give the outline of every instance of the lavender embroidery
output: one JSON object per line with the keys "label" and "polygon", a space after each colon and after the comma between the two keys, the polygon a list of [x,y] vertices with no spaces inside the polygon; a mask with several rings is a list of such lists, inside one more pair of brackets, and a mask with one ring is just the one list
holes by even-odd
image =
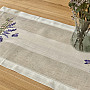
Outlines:
{"label": "lavender embroidery", "polygon": [[3,40],[2,36],[0,36],[0,42],[4,41]]}
{"label": "lavender embroidery", "polygon": [[[12,33],[10,32],[13,32],[17,30],[15,27],[16,23],[15,21],[14,23],[12,19],[14,18],[7,18],[5,23],[1,25],[0,30],[0,42],[4,41],[3,40],[3,37],[1,36],[6,36],[4,37],[8,38],[8,35]],[[12,34],[11,37],[18,37],[18,34],[20,33],[14,33],[16,34]]]}
{"label": "lavender embroidery", "polygon": [[83,64],[90,64],[90,60],[83,60],[86,62]]}
{"label": "lavender embroidery", "polygon": [[11,37],[18,37],[18,34],[20,33],[16,33],[11,35],[13,36]]}

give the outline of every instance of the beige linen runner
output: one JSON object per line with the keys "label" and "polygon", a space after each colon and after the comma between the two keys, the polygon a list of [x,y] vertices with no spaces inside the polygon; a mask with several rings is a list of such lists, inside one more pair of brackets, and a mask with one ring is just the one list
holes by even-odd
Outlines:
{"label": "beige linen runner", "polygon": [[84,60],[89,59],[90,59],[90,53],[85,53],[77,51],[71,46],[70,41],[71,37],[73,32],[71,31],[75,29],[75,27],[71,26],[55,21],[47,19],[37,16],[32,15],[12,9],[6,7],[2,7],[0,11],[0,27],[2,23],[4,23],[7,18],[13,18],[14,16],[14,19],[13,19],[16,23],[17,33],[18,31],[19,35],[17,38],[13,38],[9,37],[8,39],[6,38],[5,37],[2,43],[0,43],[0,64],[5,67],[13,70],[32,79],[41,83],[45,85],[50,87],[55,90],[90,90],[90,66],[84,64]]}

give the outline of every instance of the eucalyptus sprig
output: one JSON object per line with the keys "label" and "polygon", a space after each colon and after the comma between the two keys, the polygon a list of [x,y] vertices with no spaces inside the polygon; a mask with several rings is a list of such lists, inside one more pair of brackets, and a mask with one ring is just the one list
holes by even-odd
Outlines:
{"label": "eucalyptus sprig", "polygon": [[77,17],[86,21],[90,21],[90,0],[71,0],[69,3],[69,5],[72,10],[74,14],[73,18]]}

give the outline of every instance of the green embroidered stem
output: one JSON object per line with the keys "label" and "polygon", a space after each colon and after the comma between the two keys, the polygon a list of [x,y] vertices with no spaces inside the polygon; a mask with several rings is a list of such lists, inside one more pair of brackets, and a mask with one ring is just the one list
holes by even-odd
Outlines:
{"label": "green embroidered stem", "polygon": [[0,36],[2,32],[6,29],[8,28],[6,27],[14,21],[9,20],[9,18],[7,18],[6,21],[6,23],[2,24],[0,30]]}

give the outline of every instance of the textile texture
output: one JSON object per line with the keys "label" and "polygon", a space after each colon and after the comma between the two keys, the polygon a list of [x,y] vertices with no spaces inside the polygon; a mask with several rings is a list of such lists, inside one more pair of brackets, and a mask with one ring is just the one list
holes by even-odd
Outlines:
{"label": "textile texture", "polygon": [[7,18],[13,18],[14,16],[14,20],[16,23],[17,33],[18,31],[19,35],[17,38],[4,38],[4,40],[1,44],[0,42],[0,59],[1,65],[16,71],[19,73],[24,75],[37,81],[54,89],[55,90],[90,90],[90,66],[84,64],[84,60],[89,59],[90,59],[90,53],[86,53],[80,52],[76,50],[71,46],[70,41],[71,37],[73,32],[69,29],[75,30],[73,26],[66,25],[62,23],[47,19],[37,16],[32,15],[12,9],[4,7],[2,7],[0,11],[0,26],[4,23]]}

